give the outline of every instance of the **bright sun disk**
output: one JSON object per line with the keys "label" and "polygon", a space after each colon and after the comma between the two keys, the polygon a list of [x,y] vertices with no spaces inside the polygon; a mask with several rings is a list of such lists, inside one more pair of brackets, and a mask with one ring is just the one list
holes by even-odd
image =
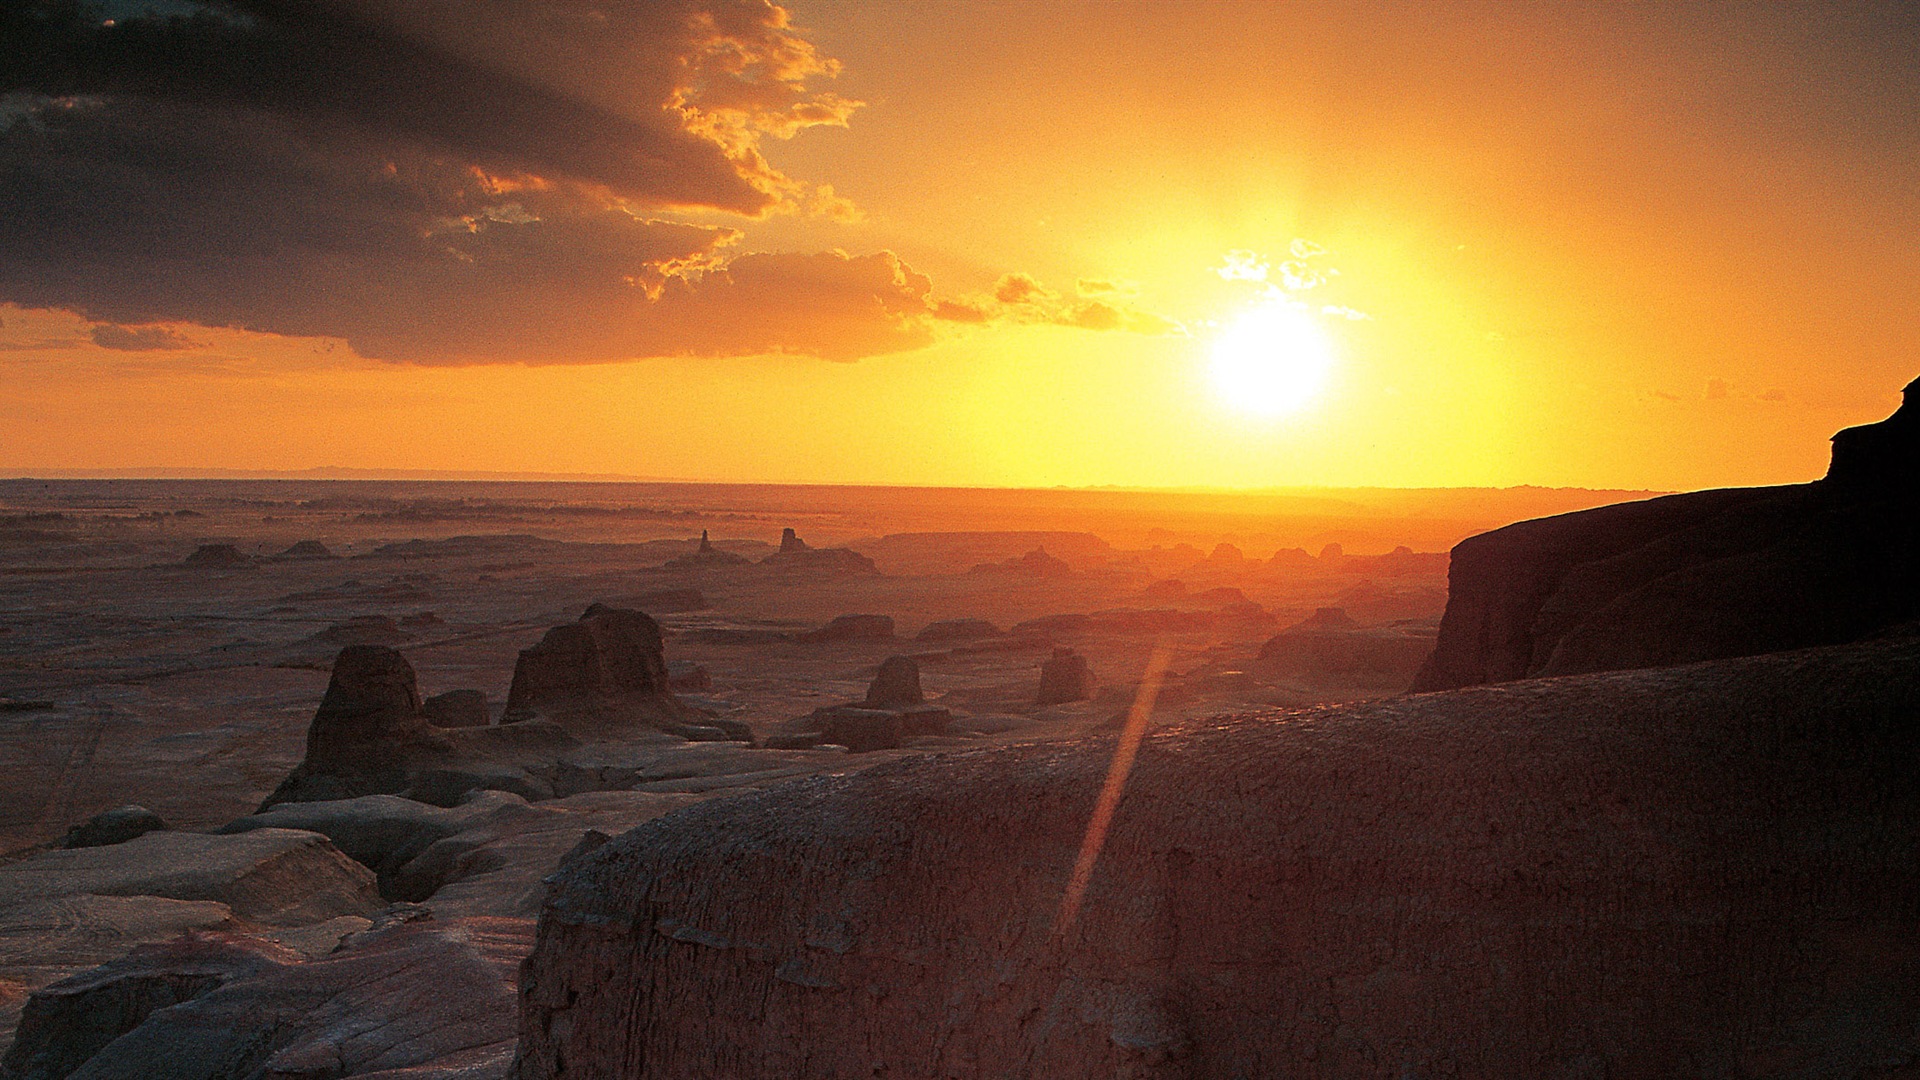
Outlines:
{"label": "bright sun disk", "polygon": [[1307,311],[1278,301],[1246,312],[1229,324],[1212,342],[1210,371],[1213,386],[1224,402],[1235,408],[1265,416],[1277,416],[1294,412],[1312,400],[1324,387],[1334,361],[1332,345],[1324,331]]}

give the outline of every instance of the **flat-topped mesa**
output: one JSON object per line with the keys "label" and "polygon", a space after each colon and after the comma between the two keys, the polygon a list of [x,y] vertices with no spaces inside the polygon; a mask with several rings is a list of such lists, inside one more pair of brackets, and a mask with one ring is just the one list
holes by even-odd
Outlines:
{"label": "flat-topped mesa", "polygon": [[671,732],[686,724],[711,722],[678,700],[671,690],[660,628],[652,618],[638,611],[592,604],[577,622],[551,628],[538,644],[520,652],[501,723],[511,725],[542,716],[568,729],[601,729],[634,724]]}
{"label": "flat-topped mesa", "polygon": [[1825,479],[1807,484],[1694,492],[1522,522],[1462,541],[1451,552],[1449,600],[1435,647],[1412,688],[1438,690],[1528,677],[1658,666],[1853,641],[1920,616],[1920,514],[1920,380],[1907,386],[1904,405],[1887,420],[1842,431],[1834,437],[1832,465]]}

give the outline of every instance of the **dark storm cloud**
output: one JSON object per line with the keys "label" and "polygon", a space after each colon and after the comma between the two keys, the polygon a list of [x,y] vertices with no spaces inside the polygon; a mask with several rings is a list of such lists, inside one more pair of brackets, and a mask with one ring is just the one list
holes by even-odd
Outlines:
{"label": "dark storm cloud", "polygon": [[344,338],[363,356],[424,362],[611,360],[638,356],[791,351],[846,359],[917,346],[928,340],[928,283],[889,255],[726,255],[738,232],[663,218],[669,206],[758,213],[802,190],[764,164],[755,138],[843,120],[853,103],[806,91],[805,80],[833,69],[787,29],[780,9],[750,0],[620,3],[445,0],[306,2],[248,0],[172,8],[189,14],[118,17],[105,8],[45,0],[1,5],[0,10],[0,301],[75,311],[103,323],[94,340],[107,348],[159,348],[167,321]]}

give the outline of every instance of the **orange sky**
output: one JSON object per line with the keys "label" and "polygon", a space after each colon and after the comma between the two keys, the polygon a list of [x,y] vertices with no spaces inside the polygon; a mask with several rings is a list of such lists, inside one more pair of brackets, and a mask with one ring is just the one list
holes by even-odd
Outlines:
{"label": "orange sky", "polygon": [[[483,175],[466,214],[432,217],[433,252],[360,264],[344,244],[295,278],[145,262],[150,249],[67,260],[68,233],[0,253],[0,412],[0,473],[77,468],[375,468],[612,473],[709,479],[995,485],[1566,485],[1671,489],[1806,480],[1821,473],[1832,430],[1885,416],[1920,366],[1916,244],[1920,175],[1913,18],[1888,9],[1338,4],[793,4],[790,29],[752,3],[759,64],[785,67],[731,83],[716,73],[741,38],[717,6],[702,71],[620,40],[594,43],[604,64],[527,61],[365,3],[358,6],[477,72],[510,73],[564,101],[630,102],[643,92],[690,95],[706,116],[662,128],[657,105],[632,125],[593,127],[618,152],[656,138],[641,163],[679,162],[678,187],[609,168],[571,144],[514,157],[494,140],[459,149],[425,127],[344,143],[338,104],[313,144],[377,154],[391,175]],[[1232,251],[1259,255],[1275,284],[1296,240],[1323,284],[1281,293],[1319,320],[1335,352],[1327,386],[1298,412],[1261,418],[1223,403],[1207,373],[1215,333],[1275,291],[1218,273]],[[218,254],[249,243],[247,211],[202,218],[169,207],[126,216],[179,230],[223,231]],[[230,144],[208,142],[205,184],[247,183]],[[28,119],[17,119],[0,153],[34,154]],[[457,275],[503,264],[483,288]]]}

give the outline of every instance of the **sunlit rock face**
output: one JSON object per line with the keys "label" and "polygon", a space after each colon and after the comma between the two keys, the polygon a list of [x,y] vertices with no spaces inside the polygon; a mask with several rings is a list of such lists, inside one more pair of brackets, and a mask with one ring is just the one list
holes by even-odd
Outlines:
{"label": "sunlit rock face", "polygon": [[1920,989],[1910,976],[1920,959],[1920,641],[1906,638],[1668,668],[1540,680],[1322,709],[1205,721],[1153,734],[1143,745],[1076,921],[1060,922],[1061,900],[1114,749],[1113,741],[1026,746],[898,762],[688,808],[648,823],[565,865],[553,879],[522,985],[518,1080],[599,1077],[1237,1077],[1855,1076],[1913,1058]]}
{"label": "sunlit rock face", "polygon": [[1920,471],[1920,382],[1907,386],[1905,403],[1889,420],[1839,432],[1828,477],[1805,485],[1696,492],[1524,522],[1464,540],[1453,549],[1448,604],[1434,652],[1415,681],[1415,690],[1437,690],[1527,677],[1664,665],[1854,640],[1920,615]]}

